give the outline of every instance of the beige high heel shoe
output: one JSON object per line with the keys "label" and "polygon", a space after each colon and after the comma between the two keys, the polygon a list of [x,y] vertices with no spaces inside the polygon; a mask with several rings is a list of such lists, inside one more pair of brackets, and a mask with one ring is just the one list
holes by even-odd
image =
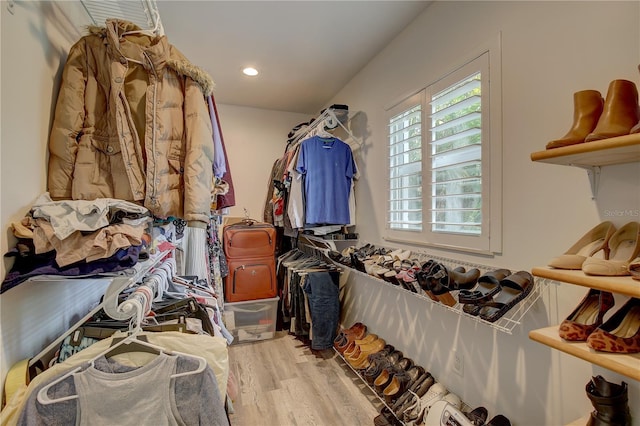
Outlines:
{"label": "beige high heel shoe", "polygon": [[631,222],[626,224],[614,233],[609,242],[609,247],[610,251],[608,260],[598,259],[591,257],[587,258],[582,265],[582,269],[585,274],[603,276],[621,276],[630,275],[628,268],[631,262],[640,255],[640,223],[636,222]]}
{"label": "beige high heel shoe", "polygon": [[617,230],[611,221],[605,221],[590,230],[579,240],[562,255],[555,258],[549,261],[548,265],[555,268],[561,269],[580,270],[584,262],[588,257],[592,257],[602,250],[604,259],[608,259],[609,253],[609,249],[608,242],[615,232]]}

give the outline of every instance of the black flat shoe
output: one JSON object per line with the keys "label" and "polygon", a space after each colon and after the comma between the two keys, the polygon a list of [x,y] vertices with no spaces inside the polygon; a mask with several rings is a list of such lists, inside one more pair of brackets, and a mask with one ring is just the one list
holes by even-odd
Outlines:
{"label": "black flat shoe", "polygon": [[475,268],[470,269],[466,271],[463,267],[459,267],[452,270],[448,270],[448,275],[449,281],[447,287],[451,290],[468,290],[474,287],[480,275],[479,269]]}
{"label": "black flat shoe", "polygon": [[488,410],[484,407],[480,406],[467,413],[464,413],[465,415],[471,422],[475,426],[484,426],[488,415]]}
{"label": "black flat shoe", "polygon": [[489,422],[484,425],[486,426],[511,426],[510,420],[506,417],[503,415],[499,414],[495,416],[489,421]]}
{"label": "black flat shoe", "polygon": [[501,290],[500,281],[510,275],[511,275],[511,271],[507,269],[499,269],[485,273],[477,279],[477,285],[470,290],[462,289],[458,295],[458,299],[460,303],[469,304],[478,304],[491,300],[491,298]]}

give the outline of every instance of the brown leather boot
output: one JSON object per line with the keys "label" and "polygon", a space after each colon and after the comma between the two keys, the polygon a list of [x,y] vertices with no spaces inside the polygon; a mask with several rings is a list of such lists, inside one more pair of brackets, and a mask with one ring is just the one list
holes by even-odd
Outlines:
{"label": "brown leather boot", "polygon": [[610,83],[602,114],[594,131],[585,137],[586,142],[610,138],[629,134],[634,125],[637,124],[640,118],[640,111],[638,105],[638,92],[635,83],[627,80],[615,80]]}
{"label": "brown leather boot", "polygon": [[587,135],[591,133],[595,128],[603,110],[604,100],[599,91],[593,90],[585,90],[574,93],[574,109],[573,124],[570,130],[561,138],[550,142],[546,145],[546,149],[550,149],[567,146],[584,142]]}

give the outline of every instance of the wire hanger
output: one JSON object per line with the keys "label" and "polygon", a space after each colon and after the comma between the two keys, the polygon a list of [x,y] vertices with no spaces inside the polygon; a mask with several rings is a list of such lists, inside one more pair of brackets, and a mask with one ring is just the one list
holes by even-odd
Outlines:
{"label": "wire hanger", "polygon": [[154,27],[150,29],[146,29],[134,30],[128,31],[121,34],[120,35],[121,38],[127,36],[127,35],[140,34],[152,35],[153,36],[157,35],[160,27],[160,17],[158,9],[151,9],[155,16],[154,23]]}

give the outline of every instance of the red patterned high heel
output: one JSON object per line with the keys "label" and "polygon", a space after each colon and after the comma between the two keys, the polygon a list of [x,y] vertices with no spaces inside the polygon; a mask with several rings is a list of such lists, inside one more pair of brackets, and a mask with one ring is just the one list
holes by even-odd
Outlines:
{"label": "red patterned high heel", "polygon": [[587,345],[597,351],[616,353],[640,353],[640,299],[632,297],[616,312],[605,322],[588,336],[587,341]]}
{"label": "red patterned high heel", "polygon": [[595,289],[590,289],[583,299],[570,315],[562,322],[559,328],[559,336],[563,339],[569,341],[586,341],[590,334],[603,323],[603,318],[606,312],[613,308],[615,302],[612,293]]}

